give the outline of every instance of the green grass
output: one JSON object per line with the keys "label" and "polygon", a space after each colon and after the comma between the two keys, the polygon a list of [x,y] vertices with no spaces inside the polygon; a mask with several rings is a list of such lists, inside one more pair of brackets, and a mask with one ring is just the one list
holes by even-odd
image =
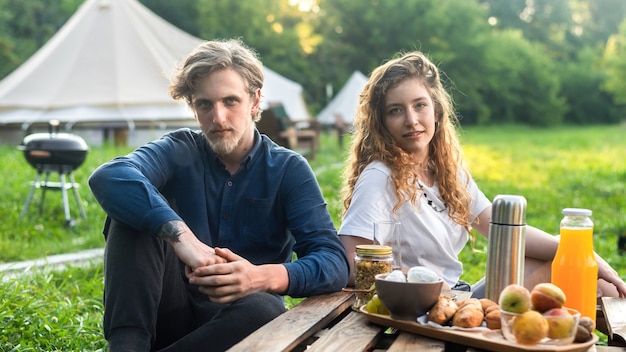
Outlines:
{"label": "green grass", "polygon": [[[102,163],[118,155],[127,153],[130,148],[93,148],[89,151],[85,163],[74,172],[74,178],[81,185],[78,190],[87,215],[87,219],[81,219],[72,192],[68,192],[71,217],[77,220],[77,225],[66,228],[63,207],[61,191],[51,189],[47,191],[43,205],[43,214],[38,214],[42,192],[41,188],[36,191],[24,217],[20,219],[20,213],[31,187],[30,183],[36,177],[36,171],[26,163],[21,151],[12,146],[2,145],[0,151],[4,165],[3,178],[3,185],[0,189],[0,208],[2,219],[0,226],[0,262],[7,262],[37,258],[44,256],[81,250],[102,247],[104,243],[102,232],[102,226],[105,216],[88,189],[87,180],[91,172]],[[58,175],[51,174],[50,181],[58,181]]]}
{"label": "green grass", "polygon": [[[626,233],[626,138],[626,126],[533,129],[517,126],[483,128],[467,128],[462,135],[466,160],[478,184],[490,200],[498,194],[520,194],[528,199],[527,222],[556,235],[561,217],[561,209],[567,207],[584,207],[592,209],[595,224],[594,247],[622,276],[626,278],[626,260],[617,250],[617,235]],[[85,268],[74,268],[60,272],[43,272],[0,282],[0,351],[91,351],[107,348],[101,332],[102,306],[102,264]],[[75,178],[83,186],[79,189],[88,219],[80,219],[75,227],[65,228],[60,192],[48,191],[43,214],[38,214],[39,190],[24,219],[17,218],[36,174],[14,146],[1,146],[0,153],[4,164],[0,200],[0,262],[32,259],[50,255],[104,246],[101,230],[104,214],[90,194],[86,182],[89,175],[98,165],[114,156],[127,153],[131,149],[110,147],[92,148],[84,165],[75,172]],[[319,154],[312,163],[335,224],[339,227],[339,215],[342,209],[339,191],[342,170],[347,148],[340,148],[334,135],[323,135]],[[487,242],[480,236],[473,251],[468,245],[461,254],[465,267],[463,279],[473,283],[484,274]],[[78,217],[74,199],[69,197],[73,216]]]}
{"label": "green grass", "polygon": [[97,265],[86,269],[76,267],[60,272],[43,271],[24,276],[19,279],[3,282],[0,287],[0,351],[91,351],[104,350],[107,344],[103,337],[101,324],[102,318],[102,267]]}
{"label": "green grass", "polygon": [[[553,234],[558,234],[562,208],[570,207],[590,208],[593,212],[594,230],[594,248],[602,256],[624,277],[626,276],[626,258],[617,251],[619,234],[626,234],[626,141],[623,137],[626,133],[626,126],[622,126],[545,129],[534,129],[519,127],[470,129],[463,134],[466,158],[473,175],[487,197],[492,199],[498,194],[517,194],[525,196],[528,202],[527,223]],[[467,247],[462,256],[465,266],[464,279],[472,282],[484,273],[485,253],[472,253]],[[481,236],[475,246],[479,249],[486,249],[486,240]]]}

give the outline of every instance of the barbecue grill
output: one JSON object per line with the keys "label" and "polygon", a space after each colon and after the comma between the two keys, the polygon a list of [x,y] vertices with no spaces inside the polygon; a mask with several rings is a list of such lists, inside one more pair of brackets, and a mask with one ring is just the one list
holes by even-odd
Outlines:
{"label": "barbecue grill", "polygon": [[[26,161],[37,170],[37,175],[34,181],[20,215],[20,218],[24,216],[36,189],[41,187],[42,193],[39,211],[42,214],[46,189],[53,189],[62,191],[66,225],[72,225],[68,201],[67,190],[72,189],[82,217],[86,217],[77,188],[79,184],[75,182],[72,172],[84,163],[89,148],[84,140],[79,136],[68,133],[58,133],[58,121],[50,121],[49,133],[36,133],[26,136],[18,148],[23,151]],[[51,172],[59,175],[60,182],[51,182],[50,177]],[[66,183],[66,175],[70,180]],[[40,179],[44,176],[43,181]]]}

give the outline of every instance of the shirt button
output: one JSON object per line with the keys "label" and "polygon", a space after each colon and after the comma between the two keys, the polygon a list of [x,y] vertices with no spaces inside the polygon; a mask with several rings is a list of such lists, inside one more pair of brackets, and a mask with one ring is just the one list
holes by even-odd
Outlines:
{"label": "shirt button", "polygon": [[232,181],[228,181],[227,184],[228,187],[232,187]]}
{"label": "shirt button", "polygon": [[222,218],[223,216],[223,219],[227,219],[225,220],[229,219],[229,214],[223,214]]}

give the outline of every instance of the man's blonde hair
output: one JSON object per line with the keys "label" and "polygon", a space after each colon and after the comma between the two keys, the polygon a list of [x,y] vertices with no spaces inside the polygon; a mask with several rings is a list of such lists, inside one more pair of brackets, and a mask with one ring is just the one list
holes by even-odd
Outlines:
{"label": "man's blonde hair", "polygon": [[[191,106],[193,94],[197,87],[199,81],[207,75],[217,71],[230,68],[239,73],[244,80],[249,94],[254,97],[257,89],[262,89],[264,81],[264,71],[263,66],[255,51],[244,44],[241,40],[235,39],[221,40],[207,41],[201,44],[190,53],[178,70],[169,87],[169,95],[176,100],[183,99]],[[260,120],[262,111],[258,108],[257,114],[253,118],[256,123]]]}

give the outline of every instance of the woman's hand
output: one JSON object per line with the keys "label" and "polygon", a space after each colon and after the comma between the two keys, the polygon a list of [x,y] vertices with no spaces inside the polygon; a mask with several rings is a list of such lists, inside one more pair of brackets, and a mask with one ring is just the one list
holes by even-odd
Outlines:
{"label": "woman's hand", "polygon": [[[615,288],[617,291],[617,295],[622,298],[626,297],[626,283],[622,280],[617,272],[602,258],[597,254],[595,255],[598,266],[598,278],[603,280],[615,286]],[[604,289],[604,291],[600,285],[598,286],[599,294],[604,296],[611,295],[609,292],[604,292],[610,289]]]}

